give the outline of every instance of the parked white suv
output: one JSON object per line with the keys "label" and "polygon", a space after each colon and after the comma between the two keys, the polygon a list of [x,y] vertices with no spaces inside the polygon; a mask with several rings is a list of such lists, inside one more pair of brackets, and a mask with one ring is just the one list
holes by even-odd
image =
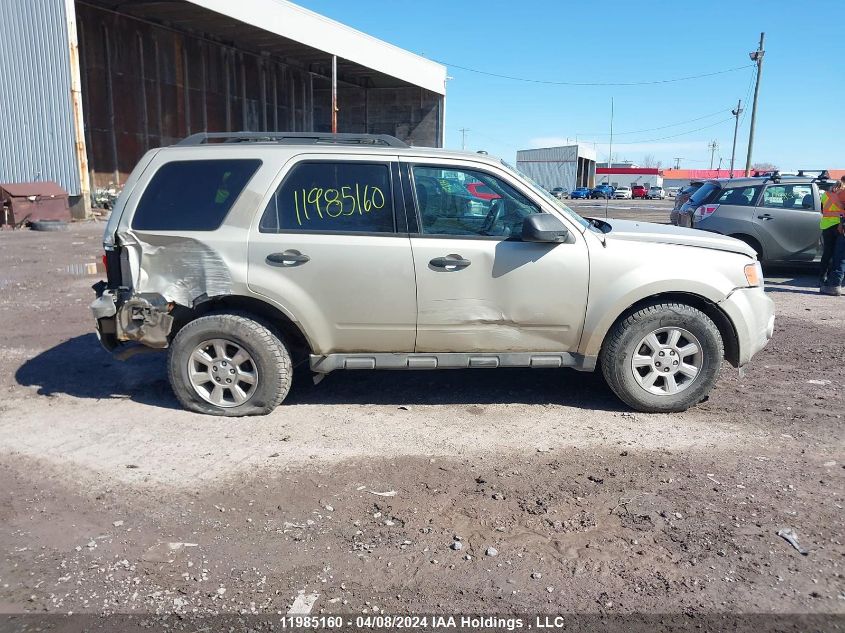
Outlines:
{"label": "parked white suv", "polygon": [[657,186],[651,186],[647,192],[646,197],[649,199],[665,199],[667,194],[665,190],[661,187]]}
{"label": "parked white suv", "polygon": [[176,146],[149,151],[135,168],[115,206],[104,235],[108,280],[98,283],[92,308],[101,342],[124,358],[132,345],[169,349],[169,378],[177,398],[188,410],[228,416],[266,414],[283,401],[291,387],[293,365],[306,364],[319,375],[339,369],[423,369],[515,367],[601,369],[610,387],[628,405],[642,411],[680,411],[702,400],[713,387],[723,357],[736,367],[746,364],[771,338],[774,318],[753,249],[738,240],[700,231],[617,220],[585,220],[505,163],[485,155],[412,147],[388,136],[252,133],[194,135]]}
{"label": "parked white suv", "polygon": [[626,186],[620,186],[615,189],[613,195],[614,199],[632,199],[632,191],[630,187]]}

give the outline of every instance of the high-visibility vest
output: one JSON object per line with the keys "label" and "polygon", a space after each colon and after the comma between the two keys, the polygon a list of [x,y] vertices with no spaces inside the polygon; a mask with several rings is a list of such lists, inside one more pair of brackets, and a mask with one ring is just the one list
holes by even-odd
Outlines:
{"label": "high-visibility vest", "polygon": [[839,224],[843,215],[843,208],[840,200],[840,196],[831,192],[822,192],[822,216],[820,222],[820,228],[823,230]]}

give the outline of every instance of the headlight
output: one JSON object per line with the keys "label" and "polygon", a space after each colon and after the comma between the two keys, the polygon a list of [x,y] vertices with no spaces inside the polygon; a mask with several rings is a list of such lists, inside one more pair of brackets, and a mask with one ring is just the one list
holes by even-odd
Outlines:
{"label": "headlight", "polygon": [[756,262],[745,265],[744,269],[745,277],[748,283],[748,285],[752,287],[763,286],[764,279],[760,262]]}

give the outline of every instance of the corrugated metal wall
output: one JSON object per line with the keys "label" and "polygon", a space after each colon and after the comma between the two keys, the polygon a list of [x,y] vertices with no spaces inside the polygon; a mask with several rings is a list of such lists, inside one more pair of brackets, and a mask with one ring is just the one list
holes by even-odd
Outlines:
{"label": "corrugated metal wall", "polygon": [[64,0],[2,0],[0,15],[0,182],[21,182],[43,180],[55,180],[72,195],[79,195],[81,191],[74,146],[73,113],[71,99],[69,50]]}
{"label": "corrugated metal wall", "polygon": [[556,147],[517,151],[517,168],[545,188],[566,187],[571,191],[576,186],[578,166],[577,159],[577,146],[562,146]]}

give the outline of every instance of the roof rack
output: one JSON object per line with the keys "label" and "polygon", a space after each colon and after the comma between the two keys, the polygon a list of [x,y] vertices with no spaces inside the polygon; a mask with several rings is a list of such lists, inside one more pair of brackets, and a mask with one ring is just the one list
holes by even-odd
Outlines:
{"label": "roof rack", "polygon": [[233,143],[250,142],[288,144],[337,144],[360,145],[377,145],[401,148],[409,148],[408,144],[393,136],[384,134],[323,133],[301,132],[260,132],[242,131],[240,132],[206,132],[194,134],[183,139],[176,144],[180,146],[193,146],[209,144],[214,142]]}

